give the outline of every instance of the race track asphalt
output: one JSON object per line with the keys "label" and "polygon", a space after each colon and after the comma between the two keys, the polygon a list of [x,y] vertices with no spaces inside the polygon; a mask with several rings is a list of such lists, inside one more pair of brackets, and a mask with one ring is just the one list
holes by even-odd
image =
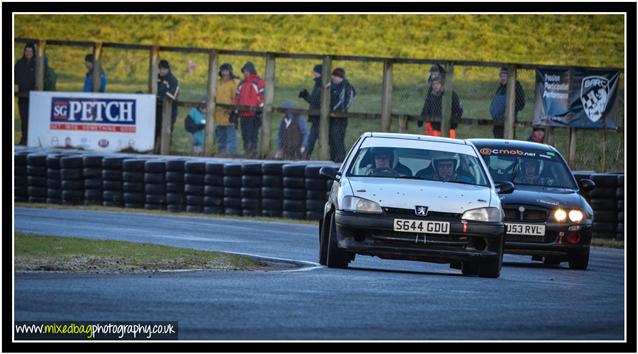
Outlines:
{"label": "race track asphalt", "polygon": [[489,279],[461,276],[460,272],[445,265],[419,262],[382,260],[361,255],[345,270],[317,266],[318,226],[234,219],[60,209],[14,208],[15,230],[52,235],[133,241],[199,249],[232,252],[294,261],[306,264],[301,267],[277,271],[227,271],[137,274],[97,274],[21,273],[15,275],[15,321],[36,321],[179,321],[179,339],[238,340],[607,340],[622,340],[624,336],[624,252],[616,249],[592,248],[589,269],[585,271],[571,271],[564,262],[561,267],[550,267],[531,261],[530,257],[505,255],[505,266],[499,279]]}

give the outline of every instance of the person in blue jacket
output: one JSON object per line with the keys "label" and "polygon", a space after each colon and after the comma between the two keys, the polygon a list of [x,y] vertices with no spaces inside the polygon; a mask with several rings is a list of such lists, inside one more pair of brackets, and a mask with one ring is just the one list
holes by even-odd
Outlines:
{"label": "person in blue jacket", "polygon": [[[85,65],[88,70],[85,77],[83,89],[83,92],[93,92],[93,72],[94,58],[93,54],[87,54],[85,57]],[[100,87],[99,92],[105,92],[106,88],[106,75],[104,69],[100,66]]]}
{"label": "person in blue jacket", "polygon": [[[198,156],[202,156],[204,151],[206,118],[206,109],[201,107],[195,107],[190,110],[185,120],[185,129],[192,134],[193,155]],[[208,99],[208,95],[204,95],[199,102],[206,105]]]}
{"label": "person in blue jacket", "polygon": [[[508,69],[504,67],[500,69],[499,78],[499,85],[492,99],[489,109],[491,115],[494,122],[500,124],[498,127],[495,123],[493,129],[494,138],[503,139],[504,137],[504,130],[503,123],[505,119],[506,92],[508,77]],[[515,88],[515,121],[518,121],[518,112],[524,108],[525,104],[525,95],[522,87],[519,81],[516,79]]]}

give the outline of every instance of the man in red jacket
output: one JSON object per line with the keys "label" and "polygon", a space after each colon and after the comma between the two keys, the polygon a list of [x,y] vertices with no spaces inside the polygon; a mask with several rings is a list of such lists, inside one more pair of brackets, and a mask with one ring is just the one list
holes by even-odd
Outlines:
{"label": "man in red jacket", "polygon": [[235,104],[242,106],[250,106],[260,109],[256,111],[239,109],[238,114],[240,121],[241,132],[245,154],[249,158],[256,158],[257,154],[257,145],[259,129],[261,122],[261,109],[264,104],[264,91],[265,81],[259,77],[252,62],[246,62],[244,66],[241,68],[244,78],[237,87],[235,99]]}

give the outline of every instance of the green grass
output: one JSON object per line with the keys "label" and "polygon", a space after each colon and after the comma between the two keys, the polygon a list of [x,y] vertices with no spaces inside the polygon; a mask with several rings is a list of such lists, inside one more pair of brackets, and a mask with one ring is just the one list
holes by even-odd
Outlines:
{"label": "green grass", "polygon": [[213,252],[121,241],[98,240],[70,237],[57,237],[15,232],[15,271],[31,271],[46,270],[80,272],[117,272],[195,269],[226,270],[248,270],[266,268],[265,263],[255,261],[248,257],[217,252]]}
{"label": "green grass", "polygon": [[[180,46],[195,46],[242,50],[395,57],[494,61],[587,66],[624,66],[624,16],[616,15],[16,15],[15,20],[15,37],[103,41]],[[465,118],[490,119],[488,107],[495,88],[498,68],[455,67],[453,84],[463,103]],[[103,52],[103,62],[108,78],[107,92],[147,91],[148,69],[148,52],[106,48]],[[416,115],[420,113],[426,91],[429,65],[395,64],[393,71],[393,113]],[[335,61],[332,66],[343,66],[358,93],[351,111],[381,113],[382,63]],[[195,101],[206,91],[207,54],[160,53],[161,57],[169,60],[181,86],[180,100]],[[312,88],[311,69],[317,62],[313,60],[278,59],[274,105],[293,100],[302,109],[308,105],[296,96],[300,88]],[[47,52],[50,64],[59,75],[58,90],[81,91],[85,70],[82,59],[90,50],[86,48],[49,46]],[[572,169],[601,170],[601,131],[583,131],[578,133],[576,161],[572,164]],[[622,134],[609,132],[606,149],[606,171],[623,171],[624,144]],[[532,121],[534,101],[534,70],[519,70],[518,77],[526,92],[526,105],[519,115],[520,121]],[[188,108],[180,108],[172,143],[172,153],[186,155],[192,150],[190,136],[182,127]],[[380,130],[380,121],[350,119],[346,136],[348,148],[362,132]],[[230,62],[237,72],[247,59],[255,62],[258,72],[264,74],[265,59],[222,55],[219,62]],[[462,126],[458,130],[458,138],[492,137],[491,127]],[[556,128],[555,146],[566,156],[567,131]],[[271,147],[275,148],[279,117],[272,117]],[[16,106],[14,138],[20,139],[19,122]],[[621,79],[619,113],[624,109],[623,95],[624,86]],[[527,138],[531,129],[520,129],[517,138]],[[413,133],[422,132],[413,122],[408,130]],[[22,44],[16,47],[16,60],[21,54]],[[398,132],[398,122],[393,122],[392,131]],[[189,72],[189,60],[197,65]],[[318,159],[318,146],[311,158]],[[240,136],[238,151],[243,152]],[[621,113],[618,121],[625,120]]]}
{"label": "green grass", "polygon": [[624,241],[620,240],[608,239],[599,239],[595,238],[593,239],[592,240],[592,246],[609,248],[624,249]]}

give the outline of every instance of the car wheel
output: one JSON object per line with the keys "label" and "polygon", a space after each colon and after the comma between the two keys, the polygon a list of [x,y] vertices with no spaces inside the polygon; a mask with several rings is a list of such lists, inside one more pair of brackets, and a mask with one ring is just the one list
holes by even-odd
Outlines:
{"label": "car wheel", "polygon": [[480,264],[479,271],[479,276],[481,277],[494,278],[498,278],[500,275],[501,266],[502,262],[502,255],[499,259],[486,262]]}
{"label": "car wheel", "polygon": [[348,264],[349,256],[346,251],[341,250],[337,246],[337,235],[335,219],[335,215],[333,212],[330,216],[330,227],[328,233],[327,249],[326,266],[333,268],[347,268]]}
{"label": "car wheel", "polygon": [[462,274],[466,276],[473,276],[478,274],[478,264],[474,262],[463,261],[461,266]]}
{"label": "car wheel", "polygon": [[582,270],[586,270],[588,266],[589,256],[589,249],[586,250],[586,251],[578,253],[572,254],[569,259],[569,268],[571,269]]}
{"label": "car wheel", "polygon": [[543,262],[544,265],[559,265],[561,262],[559,258],[553,257],[544,257]]}
{"label": "car wheel", "polygon": [[324,232],[324,231],[328,228],[324,227],[325,220],[325,216],[324,218],[320,219],[319,224],[319,263],[322,265],[326,265],[327,257],[327,238]]}

